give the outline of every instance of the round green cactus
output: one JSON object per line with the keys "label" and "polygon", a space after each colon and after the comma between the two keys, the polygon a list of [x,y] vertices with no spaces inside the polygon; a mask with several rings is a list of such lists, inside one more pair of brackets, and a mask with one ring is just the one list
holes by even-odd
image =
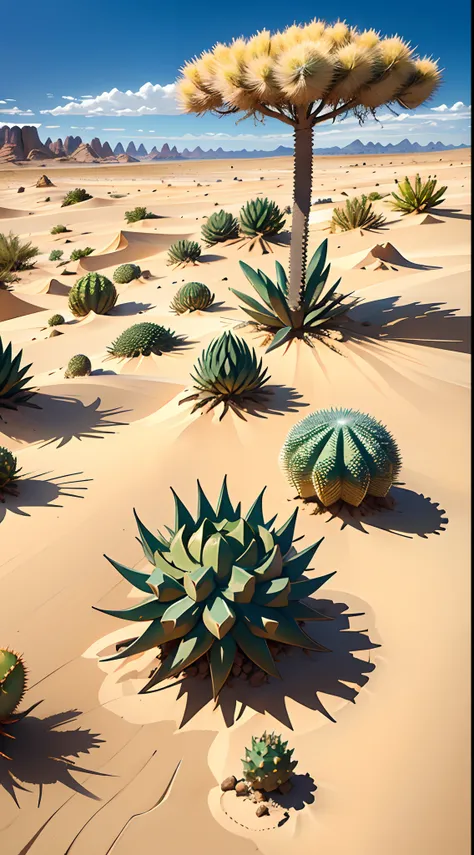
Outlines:
{"label": "round green cactus", "polygon": [[185,283],[178,291],[170,304],[170,309],[177,314],[181,314],[187,311],[204,310],[210,306],[214,300],[214,295],[205,284],[196,282]]}
{"label": "round green cactus", "polygon": [[227,331],[211,342],[195,363],[191,377],[197,392],[183,399],[180,403],[196,399],[192,412],[208,404],[208,412],[221,402],[225,405],[220,418],[224,416],[229,406],[240,408],[249,400],[255,401],[258,396],[266,392],[261,388],[268,381],[267,368],[262,369],[262,359],[258,360],[254,348],[250,349],[244,339],[237,338],[231,331]]}
{"label": "round green cactus", "polygon": [[114,282],[118,284],[127,284],[141,275],[141,269],[137,264],[127,263],[121,265],[114,270],[113,277]]}
{"label": "round green cactus", "polygon": [[53,327],[64,324],[65,320],[63,316],[59,314],[55,314],[49,318],[48,323],[49,326]]}
{"label": "round green cactus", "polygon": [[216,509],[211,505],[198,481],[198,505],[195,519],[173,490],[175,505],[175,522],[167,537],[150,532],[136,516],[140,541],[151,568],[141,572],[108,559],[123,578],[148,595],[144,601],[124,610],[97,609],[127,621],[152,621],[141,634],[125,647],[103,661],[120,659],[158,648],[161,660],[158,668],[141,692],[146,691],[166,679],[175,677],[202,657],[208,658],[214,698],[218,696],[229,676],[238,650],[268,675],[280,677],[270,648],[273,642],[283,647],[294,646],[319,652],[327,650],[302,629],[298,623],[328,619],[310,605],[308,600],[333,574],[309,578],[304,576],[321,541],[297,553],[293,546],[297,511],[279,528],[274,527],[275,518],[266,522],[263,512],[263,489],[245,515],[231,501],[224,477]]}
{"label": "round green cactus", "polygon": [[9,719],[13,716],[24,695],[26,687],[26,670],[22,659],[20,655],[11,650],[0,648],[0,724],[8,723]]}
{"label": "round green cactus", "polygon": [[168,253],[168,265],[183,265],[187,263],[196,263],[201,254],[201,248],[198,242],[185,239],[176,242],[170,246]]}
{"label": "round green cactus", "polygon": [[17,467],[17,458],[6,447],[0,446],[0,494],[4,489],[8,490],[9,485],[17,479],[18,475],[21,470]]}
{"label": "round green cactus", "polygon": [[289,780],[298,762],[291,759],[294,749],[287,749],[288,742],[283,742],[280,736],[273,733],[269,734],[265,733],[259,738],[252,737],[252,745],[250,749],[245,748],[246,758],[242,761],[245,779],[249,782],[253,789],[262,789],[268,792],[272,792]]}
{"label": "round green cactus", "polygon": [[73,315],[77,317],[85,317],[91,310],[98,314],[105,314],[113,308],[116,302],[118,295],[114,285],[106,276],[93,272],[87,274],[77,281],[70,291],[68,301],[69,308]]}
{"label": "round green cactus", "polygon": [[118,336],[118,337],[107,349],[112,356],[125,358],[129,358],[141,356],[148,356],[153,353],[159,355],[164,351],[170,349],[176,337],[172,331],[152,322],[142,322],[131,326]]}
{"label": "round green cactus", "polygon": [[36,393],[25,386],[33,378],[25,376],[29,368],[31,368],[31,363],[25,366],[21,366],[22,349],[13,357],[11,344],[10,341],[4,349],[1,334],[0,337],[0,408],[15,409],[20,405],[33,406],[28,400]]}
{"label": "round green cactus", "polygon": [[85,354],[77,354],[70,359],[65,374],[65,378],[71,378],[87,376],[91,374],[92,368],[90,359]]}
{"label": "round green cactus", "polygon": [[240,230],[243,235],[250,237],[255,237],[259,236],[265,238],[275,235],[282,230],[285,222],[285,216],[276,203],[271,201],[266,198],[258,198],[245,204],[242,208],[239,215]]}
{"label": "round green cactus", "polygon": [[233,215],[222,210],[212,213],[203,225],[201,231],[204,241],[209,245],[237,238],[238,234],[238,224],[237,220]]}
{"label": "round green cactus", "polygon": [[319,410],[309,415],[293,426],[288,435],[280,454],[280,463],[288,479],[302,498],[316,498],[325,508],[341,500],[357,508],[366,496],[382,497],[386,496],[397,477],[401,467],[401,459],[398,447],[388,430],[380,423],[368,415],[349,409]]}

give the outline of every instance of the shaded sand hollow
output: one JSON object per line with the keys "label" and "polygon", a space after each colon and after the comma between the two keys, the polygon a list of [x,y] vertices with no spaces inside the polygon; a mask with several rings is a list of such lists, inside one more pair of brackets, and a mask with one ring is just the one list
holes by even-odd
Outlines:
{"label": "shaded sand hollow", "polygon": [[[391,191],[404,174],[435,174],[450,189],[432,218],[388,214],[383,231],[329,235],[332,280],[361,297],[335,350],[318,342],[313,349],[302,343],[265,355],[260,338],[245,328],[238,331],[257,347],[271,373],[269,407],[246,416],[190,415],[190,405],[178,406],[197,355],[219,333],[245,319],[228,287],[249,289],[237,265],[242,258],[272,274],[275,258],[288,265],[287,239],[257,259],[232,245],[204,250],[199,266],[175,270],[166,265],[166,248],[178,237],[198,237],[203,218],[222,206],[236,214],[244,201],[263,193],[285,207],[291,200],[291,160],[280,159],[98,167],[54,164],[0,168],[1,232],[14,231],[40,248],[38,261],[8,293],[0,290],[0,334],[31,363],[40,410],[1,411],[0,443],[14,450],[23,469],[19,495],[0,504],[0,643],[21,650],[28,664],[30,687],[23,704],[42,703],[21,725],[11,761],[0,760],[0,850],[3,855],[149,855],[170,846],[174,852],[282,855],[290,851],[331,855],[464,855],[468,849],[468,732],[469,298],[469,150],[414,156],[318,159],[312,196],[343,201],[343,192]],[[294,497],[277,466],[278,452],[291,425],[314,409],[333,406],[357,407],[387,424],[402,448],[403,468],[393,510],[362,518],[314,516],[309,505],[301,507],[297,531],[306,544],[325,536],[312,566],[317,573],[338,572],[321,591],[320,607],[334,618],[317,632],[332,654],[293,654],[280,664],[285,680],[251,689],[238,679],[222,692],[222,706],[213,709],[206,680],[169,686],[152,696],[140,696],[153,656],[100,664],[97,657],[131,634],[129,626],[91,609],[122,607],[136,596],[103,557],[103,552],[128,566],[145,566],[136,538],[132,507],[152,530],[172,521],[171,485],[193,510],[198,477],[213,500],[226,472],[232,496],[248,505],[265,484],[267,513],[283,520],[294,510]],[[275,729],[289,740],[298,763],[293,794],[284,804],[284,824],[261,820],[221,798],[219,782],[229,774],[239,775],[245,746],[265,729]],[[52,248],[70,249],[94,246],[93,256],[66,266],[73,274],[96,269],[109,275],[121,261],[138,261],[148,277],[123,287],[112,313],[74,321],[67,307],[67,292],[76,279],[47,259]],[[105,358],[107,345],[132,323],[146,319],[162,322],[184,337],[182,347],[172,354],[122,362]],[[176,317],[168,309],[177,286],[192,279],[205,282],[217,296],[211,311]],[[63,372],[71,354],[88,353],[94,373],[83,380],[65,381]],[[325,237],[332,204],[319,207],[310,232],[310,251]],[[59,207],[65,191],[83,185],[94,199],[67,209]],[[127,227],[123,213],[140,203],[160,217]],[[54,311],[66,316],[61,335],[50,339],[46,321]],[[33,186],[45,170],[55,183],[46,190]],[[49,229],[58,222],[69,226],[68,234],[52,236]]]}

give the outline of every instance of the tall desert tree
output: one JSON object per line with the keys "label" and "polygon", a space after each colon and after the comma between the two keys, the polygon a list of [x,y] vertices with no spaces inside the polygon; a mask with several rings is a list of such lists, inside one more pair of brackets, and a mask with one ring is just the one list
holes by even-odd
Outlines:
{"label": "tall desert tree", "polygon": [[294,325],[299,323],[306,278],[308,231],[311,196],[313,150],[313,129],[320,124],[352,112],[361,121],[385,105],[396,105],[405,109],[413,109],[428,99],[440,84],[441,74],[436,62],[427,57],[419,58],[408,44],[399,37],[382,38],[373,30],[359,31],[340,21],[331,26],[316,20],[306,25],[292,25],[282,32],[261,31],[248,40],[238,38],[228,45],[219,44],[184,66],[177,88],[185,112],[203,114],[210,111],[221,115],[241,112],[262,121],[267,117],[279,120],[294,128],[294,198],[290,255],[289,295]]}

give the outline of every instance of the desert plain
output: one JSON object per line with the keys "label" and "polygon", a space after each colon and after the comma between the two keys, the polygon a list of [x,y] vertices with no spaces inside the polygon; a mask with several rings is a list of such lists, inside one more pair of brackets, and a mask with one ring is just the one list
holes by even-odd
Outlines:
{"label": "desert plain", "polygon": [[[166,251],[176,238],[199,237],[204,218],[220,207],[237,215],[243,203],[261,193],[285,207],[291,203],[291,158],[98,166],[52,164],[0,167],[0,232],[17,234],[40,248],[36,262],[9,291],[0,291],[0,334],[31,366],[38,409],[0,410],[0,443],[14,452],[22,469],[18,494],[0,503],[0,643],[22,652],[30,673],[25,705],[42,701],[25,721],[11,761],[0,758],[0,850],[3,855],[127,855],[131,852],[230,853],[357,855],[465,855],[469,844],[469,393],[470,149],[414,155],[314,158],[313,196],[333,200],[312,206],[309,254],[328,236],[332,281],[361,298],[342,328],[342,341],[293,342],[266,355],[262,335],[252,331],[228,286],[250,292],[238,263],[241,259],[273,276],[275,259],[288,266],[287,233],[264,256],[232,244],[205,249],[197,266],[169,268]],[[318,626],[318,638],[332,653],[294,653],[281,667],[286,679],[253,688],[234,678],[215,707],[206,680],[174,681],[158,693],[139,695],[151,668],[150,654],[104,664],[98,660],[130,635],[130,627],[91,608],[123,608],[135,595],[102,555],[139,569],[145,564],[136,536],[133,508],[152,531],[173,522],[172,487],[193,511],[197,478],[214,501],[225,473],[233,499],[248,506],[264,486],[266,515],[278,514],[282,523],[299,504],[297,531],[304,545],[325,537],[312,565],[318,575],[338,571],[315,599],[335,619]],[[401,483],[392,489],[394,508],[363,516],[314,515],[312,506],[298,502],[278,466],[278,453],[291,426],[313,410],[349,406],[381,420],[396,437],[403,459]],[[197,412],[178,402],[190,392],[193,362],[216,335],[231,327],[256,349],[271,374],[269,402],[243,413]],[[295,786],[271,821],[229,805],[219,788],[223,777],[238,773],[248,740],[266,729],[280,732],[295,750]],[[383,200],[374,205],[388,217],[382,230],[327,234],[333,206],[363,192],[391,193],[397,181],[418,172],[448,186],[444,202],[428,214],[400,216]],[[119,288],[119,300],[110,314],[75,320],[68,309],[68,289],[87,270],[108,275],[122,262],[136,262],[147,275]],[[107,347],[127,326],[145,319],[165,325],[182,337],[182,345],[171,353],[121,361],[108,357]],[[175,316],[168,306],[178,287],[188,281],[204,282],[216,295],[208,311]],[[64,369],[74,353],[88,354],[94,368],[88,377],[66,381]],[[47,259],[52,249],[95,248],[90,256],[61,268]],[[66,191],[83,186],[94,198],[65,209],[60,206]],[[127,226],[124,213],[140,204],[159,217]],[[51,338],[47,320],[56,311],[66,316],[60,335]],[[43,172],[54,182],[50,188],[34,186]],[[68,234],[50,235],[56,223],[65,223]]]}

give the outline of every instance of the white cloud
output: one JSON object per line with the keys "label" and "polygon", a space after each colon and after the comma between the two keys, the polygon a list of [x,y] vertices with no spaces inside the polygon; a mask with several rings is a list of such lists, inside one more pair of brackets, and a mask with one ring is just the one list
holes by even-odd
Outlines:
{"label": "white cloud", "polygon": [[4,100],[0,100],[0,104],[5,104],[8,103]]}
{"label": "white cloud", "polygon": [[59,125],[49,125],[44,127],[47,129],[56,129],[60,127]]}
{"label": "white cloud", "polygon": [[128,90],[124,92],[116,88],[92,98],[82,98],[82,100],[73,100],[68,96],[62,96],[70,103],[58,106],[51,110],[45,110],[40,112],[56,115],[89,115],[116,116],[167,115],[172,115],[180,113],[175,96],[176,87],[174,83],[163,85],[158,84],[154,85],[148,82],[135,92]]}
{"label": "white cloud", "polygon": [[102,128],[102,131],[114,132],[118,132],[125,131],[125,128]]}
{"label": "white cloud", "polygon": [[471,109],[471,105],[466,105],[461,101],[459,101],[454,103],[450,108],[445,104],[441,104],[440,106],[431,108],[432,111],[441,113],[448,112],[452,112],[457,113],[462,112],[466,112],[470,113]]}
{"label": "white cloud", "polygon": [[[18,107],[8,109],[0,110],[1,113],[5,115],[15,115],[28,116],[32,116],[35,114],[30,109],[24,110],[19,109]],[[11,100],[10,98],[6,100]]]}
{"label": "white cloud", "polygon": [[75,101],[74,96],[64,96],[63,94],[62,99],[69,101]]}
{"label": "white cloud", "polygon": [[6,98],[5,101],[8,102],[16,102],[16,99],[8,98]]}
{"label": "white cloud", "polygon": [[46,97],[49,98],[53,98],[54,96],[54,94],[52,93],[46,93]]}
{"label": "white cloud", "polygon": [[73,130],[95,130],[95,127],[93,126],[70,126],[70,129]]}
{"label": "white cloud", "polygon": [[94,97],[91,95],[81,95],[80,98],[83,99],[91,99]]}
{"label": "white cloud", "polygon": [[26,126],[28,127],[32,127],[39,128],[42,126],[41,123],[21,122],[2,122],[2,126],[4,125],[11,128],[14,127],[19,127],[21,128]]}

